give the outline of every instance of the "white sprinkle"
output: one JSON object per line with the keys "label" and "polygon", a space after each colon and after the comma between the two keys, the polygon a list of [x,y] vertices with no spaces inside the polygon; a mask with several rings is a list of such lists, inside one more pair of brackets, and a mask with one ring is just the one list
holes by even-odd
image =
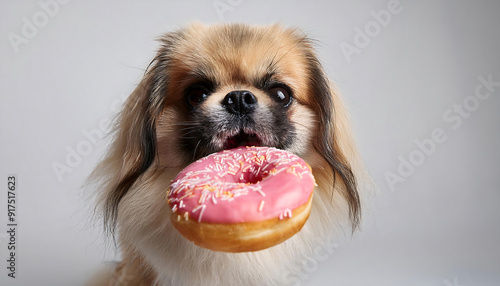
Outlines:
{"label": "white sprinkle", "polygon": [[264,197],[267,195],[259,188],[259,189],[254,190],[256,191]]}
{"label": "white sprinkle", "polygon": [[183,185],[181,185],[177,187],[171,192],[174,194],[175,194],[179,193],[185,189],[185,186]]}
{"label": "white sprinkle", "polygon": [[248,163],[249,157],[248,158],[249,154],[249,153],[244,153],[245,162],[246,160]]}
{"label": "white sprinkle", "polygon": [[205,205],[199,205],[191,211],[193,212],[193,213],[197,211],[203,207]]}
{"label": "white sprinkle", "polygon": [[178,207],[177,204],[173,204],[175,205],[172,207],[172,212],[175,212],[176,211]]}
{"label": "white sprinkle", "polygon": [[202,193],[198,202],[199,203],[204,203],[206,199],[207,195],[207,194],[206,192],[202,192]]}
{"label": "white sprinkle", "polygon": [[266,202],[262,200],[259,206],[259,209],[258,209],[260,213],[262,211],[265,203]]}
{"label": "white sprinkle", "polygon": [[207,206],[203,204],[201,205],[200,205],[191,211],[193,212],[193,213],[201,209],[198,220],[198,222],[201,222],[202,217],[205,209],[206,207]]}
{"label": "white sprinkle", "polygon": [[276,175],[286,170],[287,169],[283,168],[278,170],[272,175]]}
{"label": "white sprinkle", "polygon": [[286,209],[284,212],[283,216],[286,217],[291,218],[292,216],[292,211],[290,209]]}
{"label": "white sprinkle", "polygon": [[214,170],[219,171],[223,171],[223,169],[222,165],[221,165],[218,163],[216,163],[216,169]]}
{"label": "white sprinkle", "polygon": [[263,168],[264,170],[268,169],[266,168],[271,164],[267,163]]}

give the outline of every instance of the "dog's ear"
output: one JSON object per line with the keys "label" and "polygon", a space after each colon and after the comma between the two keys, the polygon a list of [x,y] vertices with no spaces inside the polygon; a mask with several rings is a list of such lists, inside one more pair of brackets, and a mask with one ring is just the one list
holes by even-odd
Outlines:
{"label": "dog's ear", "polygon": [[114,234],[116,226],[119,206],[120,202],[137,180],[144,176],[149,169],[154,168],[155,161],[157,154],[156,124],[167,96],[168,75],[167,71],[172,51],[180,32],[165,35],[160,39],[162,47],[148,67],[142,80],[127,100],[115,124],[113,141],[107,156],[94,171],[91,176],[98,179],[104,187],[100,196],[100,205],[104,214],[104,224],[108,233]]}
{"label": "dog's ear", "polygon": [[[329,173],[333,180],[332,192],[339,190],[347,202],[353,231],[357,228],[360,222],[361,212],[361,204],[358,192],[358,185],[354,173],[352,164],[356,164],[357,157],[352,136],[350,132],[348,113],[342,101],[338,92],[332,83],[328,79],[319,61],[311,50],[307,56],[309,80],[309,84],[312,100],[310,104],[318,114],[319,126],[313,144],[316,150],[330,167]],[[340,188],[335,186],[339,183],[343,185]]]}

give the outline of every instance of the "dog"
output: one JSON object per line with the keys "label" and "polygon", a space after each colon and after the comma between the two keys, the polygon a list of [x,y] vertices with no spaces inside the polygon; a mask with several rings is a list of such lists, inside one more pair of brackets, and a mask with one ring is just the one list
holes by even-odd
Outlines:
{"label": "dog", "polygon": [[[359,227],[364,196],[360,186],[364,174],[351,132],[348,113],[337,90],[325,74],[313,47],[313,41],[298,29],[280,25],[252,26],[241,24],[204,25],[200,23],[193,23],[184,28],[166,34],[159,39],[161,46],[137,87],[129,97],[117,119],[109,151],[93,172],[90,178],[97,186],[97,210],[102,216],[107,233],[116,239],[123,259],[92,285],[285,285],[296,282],[301,265],[305,258],[314,256],[318,248],[348,229],[354,231]],[[268,146],[290,151],[304,159],[311,167],[316,181],[310,217],[300,232],[281,244],[258,252],[236,253],[216,252],[199,247],[182,237],[173,227],[170,221],[170,210],[166,202],[166,192],[174,176],[190,163],[212,153],[243,145]]]}

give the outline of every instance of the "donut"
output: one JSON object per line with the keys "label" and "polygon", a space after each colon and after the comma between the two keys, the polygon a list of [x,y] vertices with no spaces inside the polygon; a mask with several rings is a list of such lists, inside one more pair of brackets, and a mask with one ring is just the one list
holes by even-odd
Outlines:
{"label": "donut", "polygon": [[309,165],[299,157],[290,152],[274,148],[242,146],[212,154],[191,164],[181,171],[171,182],[167,195],[167,201],[171,211],[170,221],[180,234],[197,245],[211,250],[227,252],[245,252],[261,250],[279,244],[292,236],[300,230],[310,215],[312,197],[315,181]]}

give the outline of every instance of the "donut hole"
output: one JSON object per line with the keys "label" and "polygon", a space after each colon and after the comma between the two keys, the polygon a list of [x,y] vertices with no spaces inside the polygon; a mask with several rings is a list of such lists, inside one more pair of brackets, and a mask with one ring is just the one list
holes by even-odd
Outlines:
{"label": "donut hole", "polygon": [[261,173],[256,174],[250,173],[248,176],[247,181],[244,183],[256,184],[263,180],[266,177]]}
{"label": "donut hole", "polygon": [[274,169],[274,166],[269,167],[265,169],[261,169],[258,165],[254,165],[252,169],[241,174],[244,176],[240,176],[239,179],[238,183],[253,184],[257,184],[262,181],[268,177],[269,177],[269,173],[271,169]]}

